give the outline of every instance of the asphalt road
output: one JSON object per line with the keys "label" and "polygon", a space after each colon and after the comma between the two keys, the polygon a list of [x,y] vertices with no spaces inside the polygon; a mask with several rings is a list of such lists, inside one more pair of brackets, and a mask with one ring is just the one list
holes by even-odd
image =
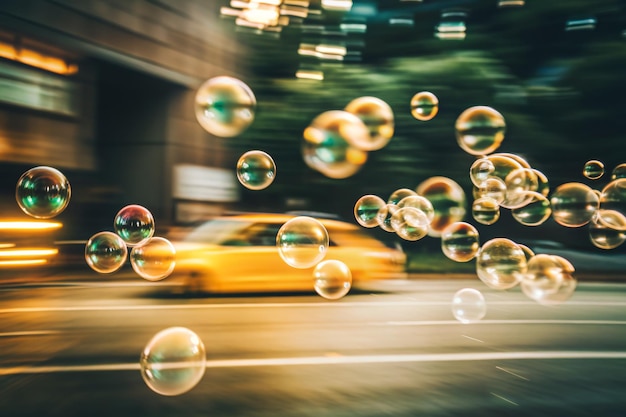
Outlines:
{"label": "asphalt road", "polygon": [[[0,293],[0,415],[5,416],[273,416],[540,416],[623,416],[626,409],[626,284],[580,284],[574,296],[562,305],[546,307],[527,299],[519,290],[489,291],[478,279],[395,282],[377,288],[382,291],[351,293],[341,300],[329,301],[312,294],[229,296],[195,299],[172,296],[163,285],[135,280],[108,283],[54,283],[47,286],[5,286]],[[176,396],[163,396],[151,390],[140,376],[139,357],[147,342],[160,330],[173,326],[184,326],[196,332],[206,347],[207,367],[202,380],[190,392]],[[453,294],[460,288],[473,287],[484,293],[488,313],[481,322],[466,324],[456,321],[450,311]]]}

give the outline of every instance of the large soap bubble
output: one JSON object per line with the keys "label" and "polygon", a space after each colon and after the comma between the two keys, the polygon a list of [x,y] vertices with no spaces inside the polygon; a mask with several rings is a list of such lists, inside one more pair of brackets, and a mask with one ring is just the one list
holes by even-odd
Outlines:
{"label": "large soap bubble", "polygon": [[168,239],[161,237],[153,237],[143,243],[132,248],[130,255],[131,266],[136,273],[143,278],[150,281],[156,281],[164,279],[172,273],[175,267],[176,257],[176,251],[174,246]]}
{"label": "large soap bubble", "polygon": [[237,177],[240,183],[247,188],[253,190],[259,190],[267,188],[274,180],[276,176],[276,166],[274,161],[270,155],[265,152],[258,150],[251,150],[241,155],[237,163],[236,169]]}
{"label": "large soap bubble", "polygon": [[577,285],[577,281],[573,276],[574,268],[569,261],[562,257],[554,255],[542,254],[537,254],[528,261],[528,266],[527,271],[520,285],[522,290],[525,295],[541,304],[548,305],[552,305],[561,303],[569,299],[572,295]]}
{"label": "large soap bubble", "polygon": [[606,226],[621,231],[626,231],[626,178],[619,178],[612,181],[602,189],[599,200],[599,215],[598,219]]}
{"label": "large soap bubble", "polygon": [[18,180],[16,188],[16,198],[18,205],[23,212],[33,217],[44,219],[51,218],[56,216],[65,210],[69,203],[71,195],[71,189],[70,184],[66,177],[58,170],[54,168],[46,166],[39,166],[26,171]]}
{"label": "large soap bubble", "polygon": [[369,228],[377,227],[379,225],[377,215],[381,208],[386,204],[383,199],[378,196],[369,194],[371,195],[365,195],[358,199],[354,207],[354,214],[357,221],[361,226]]}
{"label": "large soap bubble", "polygon": [[358,135],[347,135],[346,140],[352,145],[358,149],[366,151],[372,151],[381,149],[389,142],[393,135],[394,131],[394,117],[392,109],[387,103],[380,99],[375,97],[364,96],[353,100],[346,106],[345,111],[353,114],[363,121],[369,132],[369,136],[365,137]]}
{"label": "large soap bubble", "polygon": [[140,205],[132,204],[124,207],[117,213],[114,219],[114,230],[124,241],[127,245],[131,246],[138,245],[148,240],[153,236],[155,229],[155,222],[152,213],[146,208]]}
{"label": "large soap bubble", "polygon": [[126,244],[120,236],[112,232],[105,231],[94,234],[87,242],[85,248],[85,259],[90,268],[99,273],[111,273],[120,269],[124,264],[128,255],[128,250]]}
{"label": "large soap bubble", "polygon": [[240,134],[253,122],[255,114],[256,99],[251,89],[243,81],[227,76],[218,76],[210,79],[200,86],[195,97],[195,114],[198,121],[205,130],[214,135],[222,137],[232,137]]}
{"label": "large soap bubble", "polygon": [[418,195],[425,197],[431,202],[434,210],[434,216],[431,221],[428,234],[432,237],[439,237],[444,229],[451,224],[463,220],[466,214],[466,197],[463,188],[453,180],[446,177],[436,176],[427,179],[418,185],[416,190]]}
{"label": "large soap bubble", "polygon": [[476,270],[478,276],[488,287],[499,290],[505,290],[514,287],[519,284],[527,270],[527,261],[525,252],[521,247],[511,240],[506,238],[494,238],[483,244],[476,258]]}
{"label": "large soap bubble", "polygon": [[479,321],[486,315],[487,308],[483,294],[478,290],[471,288],[464,288],[455,292],[452,302],[452,313],[456,319],[463,323],[469,323]]}
{"label": "large soap bubble", "polygon": [[474,259],[480,248],[478,230],[471,224],[464,222],[455,222],[446,227],[441,234],[441,245],[442,251],[446,257],[457,262],[466,262]]}
{"label": "large soap bubble", "polygon": [[367,160],[368,152],[358,148],[350,144],[369,141],[369,130],[362,121],[355,115],[346,111],[332,110],[323,113],[316,117],[304,131],[303,136],[302,155],[305,162],[309,167],[330,178],[341,179],[349,177],[357,173]]}
{"label": "large soap bubble", "polygon": [[277,234],[276,241],[280,256],[287,264],[295,268],[306,269],[314,266],[324,258],[328,249],[329,243],[329,235],[324,225],[316,219],[306,216],[299,216],[289,220],[282,225]]}
{"label": "large soap bubble", "polygon": [[571,182],[560,185],[556,188],[550,199],[553,219],[562,226],[571,227],[579,227],[588,224],[598,209],[599,203],[599,197],[591,188],[584,184],[576,182]]}
{"label": "large soap bubble", "polygon": [[313,272],[314,284],[315,291],[321,296],[330,300],[336,300],[345,296],[350,290],[352,283],[352,275],[350,270],[345,263],[338,260],[325,260],[317,264]]}
{"label": "large soap bubble", "polygon": [[150,340],[142,352],[140,358],[140,364],[141,374],[148,387],[157,393],[166,396],[176,396],[189,391],[199,383],[205,373],[206,363],[206,357],[205,346],[196,333],[184,327],[172,327],[159,332]]}
{"label": "large soap bubble", "polygon": [[477,106],[466,109],[457,119],[455,125],[457,141],[460,147],[469,154],[476,155],[486,155],[491,153],[498,149],[503,140],[506,126],[503,116],[499,112],[492,108],[487,106]]}

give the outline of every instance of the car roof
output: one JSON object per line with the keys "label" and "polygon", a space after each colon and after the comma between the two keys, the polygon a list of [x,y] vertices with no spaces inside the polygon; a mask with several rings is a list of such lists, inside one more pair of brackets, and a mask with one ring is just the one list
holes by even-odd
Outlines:
{"label": "car roof", "polygon": [[[277,213],[264,213],[255,212],[251,213],[245,213],[219,217],[215,219],[225,219],[247,221],[271,223],[281,224],[286,222],[291,219],[299,216],[295,214]],[[332,219],[322,218],[312,215],[307,217],[312,217],[321,222],[327,228],[351,230],[358,229],[358,226],[344,221]]]}

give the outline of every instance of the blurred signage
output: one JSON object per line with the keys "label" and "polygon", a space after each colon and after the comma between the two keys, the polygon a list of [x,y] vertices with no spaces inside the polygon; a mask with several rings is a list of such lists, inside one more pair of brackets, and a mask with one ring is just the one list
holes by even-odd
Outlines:
{"label": "blurred signage", "polygon": [[233,202],[238,200],[238,184],[234,171],[226,169],[187,164],[179,164],[174,166],[173,177],[173,197],[177,199],[212,202]]}

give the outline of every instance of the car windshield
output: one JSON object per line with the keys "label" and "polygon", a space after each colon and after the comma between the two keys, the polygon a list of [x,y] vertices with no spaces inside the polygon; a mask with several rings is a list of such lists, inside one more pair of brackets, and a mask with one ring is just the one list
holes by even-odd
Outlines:
{"label": "car windshield", "polygon": [[184,238],[184,242],[203,243],[210,243],[219,244],[227,240],[229,240],[250,226],[251,226],[252,222],[232,219],[214,219],[197,228]]}

